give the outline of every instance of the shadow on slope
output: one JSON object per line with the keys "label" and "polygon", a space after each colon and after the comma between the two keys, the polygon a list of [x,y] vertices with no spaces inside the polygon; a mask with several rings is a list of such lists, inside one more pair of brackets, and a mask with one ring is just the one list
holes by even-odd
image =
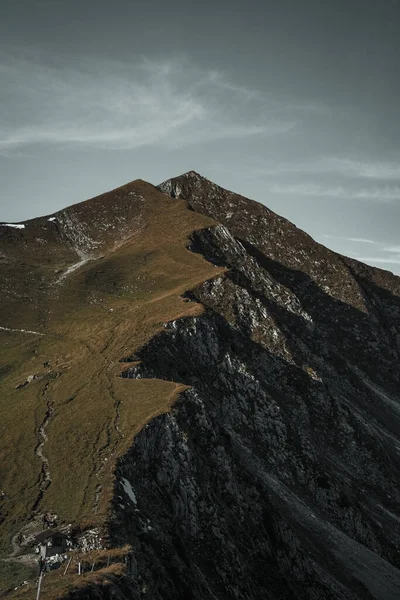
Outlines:
{"label": "shadow on slope", "polygon": [[[241,263],[214,246],[211,254],[215,263],[231,267],[231,272],[201,285],[188,295],[209,308],[204,316],[174,321],[136,354],[142,362],[122,373],[127,378],[161,378],[193,386],[182,395],[172,414],[157,418],[137,436],[132,450],[118,463],[118,482],[125,478],[135,490],[136,505],[129,507],[119,483],[115,491],[125,510],[117,509],[111,532],[115,542],[137,540],[138,573],[156,598],[259,598],[293,598],[396,598],[400,591],[398,502],[400,498],[397,473],[400,466],[398,398],[392,396],[397,380],[397,371],[389,383],[384,380],[395,354],[381,339],[378,318],[331,297],[314,283],[308,275],[277,264],[247,245],[246,250],[258,262],[258,272],[254,274],[254,263]],[[293,360],[285,360],[262,340],[271,322],[258,311],[260,302],[282,333]],[[288,309],[277,295],[267,295],[265,272],[295,295],[311,320]],[[196,233],[197,249],[204,248],[204,231]],[[303,367],[310,365],[316,378]],[[256,330],[259,341],[252,340]]]}

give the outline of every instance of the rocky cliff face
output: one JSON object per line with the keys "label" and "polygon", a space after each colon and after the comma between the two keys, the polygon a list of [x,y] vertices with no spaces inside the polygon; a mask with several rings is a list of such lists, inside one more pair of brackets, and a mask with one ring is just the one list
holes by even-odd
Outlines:
{"label": "rocky cliff face", "polygon": [[132,576],[135,583],[128,597],[159,599],[347,599],[393,599],[400,598],[400,432],[399,353],[400,311],[399,280],[391,274],[365,266],[327,250],[263,206],[223,190],[192,172],[158,186],[161,191],[187,200],[191,208],[221,223],[193,234],[190,249],[227,270],[184,294],[186,301],[203,303],[204,314],[172,321],[136,353],[122,378],[160,378],[189,385],[170,413],[152,419],[136,437],[134,446],[119,460],[109,533],[111,543],[133,545]]}

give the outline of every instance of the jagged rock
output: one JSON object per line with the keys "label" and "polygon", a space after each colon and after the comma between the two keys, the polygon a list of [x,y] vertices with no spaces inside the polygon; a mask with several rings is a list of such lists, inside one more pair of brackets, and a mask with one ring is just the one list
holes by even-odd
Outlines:
{"label": "jagged rock", "polygon": [[[121,495],[122,481],[129,482],[137,501],[120,507],[115,501],[110,533],[114,543],[131,542],[137,563],[138,581],[150,598],[236,599],[395,599],[400,595],[399,444],[399,374],[397,338],[387,325],[400,310],[397,280],[324,249],[268,209],[222,190],[193,172],[159,186],[173,198],[184,197],[192,208],[219,220],[223,224],[193,234],[190,248],[214,263],[230,269],[187,294],[188,298],[202,303],[207,308],[203,316],[172,321],[137,354],[140,362],[122,372],[123,377],[165,379],[190,385],[170,414],[157,417],[137,435],[133,448],[118,462],[116,492]],[[393,293],[378,288],[374,282],[379,277],[388,288],[394,282]],[[232,206],[235,216],[226,214]],[[145,597],[138,591],[134,598]]]}

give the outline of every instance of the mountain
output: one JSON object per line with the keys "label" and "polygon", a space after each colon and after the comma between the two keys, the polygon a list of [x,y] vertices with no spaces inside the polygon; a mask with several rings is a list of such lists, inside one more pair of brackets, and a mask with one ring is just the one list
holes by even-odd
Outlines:
{"label": "mountain", "polygon": [[400,279],[387,271],[376,269],[330,251],[265,206],[223,189],[192,171],[155,187],[140,180],[56,213],[19,224],[0,224],[0,375],[0,553],[0,573],[5,597],[26,598],[33,594],[38,571],[34,549],[47,535],[65,536],[69,550],[60,568],[49,571],[41,583],[41,598],[89,598],[213,600],[360,599],[394,600],[400,597],[400,368]]}

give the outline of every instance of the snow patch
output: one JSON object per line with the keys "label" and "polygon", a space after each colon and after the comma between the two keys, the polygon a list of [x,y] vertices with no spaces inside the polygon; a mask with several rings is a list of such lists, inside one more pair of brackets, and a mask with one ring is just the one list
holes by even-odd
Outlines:
{"label": "snow patch", "polygon": [[23,224],[18,224],[2,223],[1,226],[11,227],[13,228],[20,229],[24,229],[25,227],[25,225]]}
{"label": "snow patch", "polygon": [[48,219],[48,222],[52,222],[56,220],[56,217],[52,217]]}
{"label": "snow patch", "polygon": [[125,492],[128,496],[132,502],[135,507],[137,505],[137,501],[136,496],[132,487],[130,483],[127,479],[123,478],[122,479],[121,484]]}

